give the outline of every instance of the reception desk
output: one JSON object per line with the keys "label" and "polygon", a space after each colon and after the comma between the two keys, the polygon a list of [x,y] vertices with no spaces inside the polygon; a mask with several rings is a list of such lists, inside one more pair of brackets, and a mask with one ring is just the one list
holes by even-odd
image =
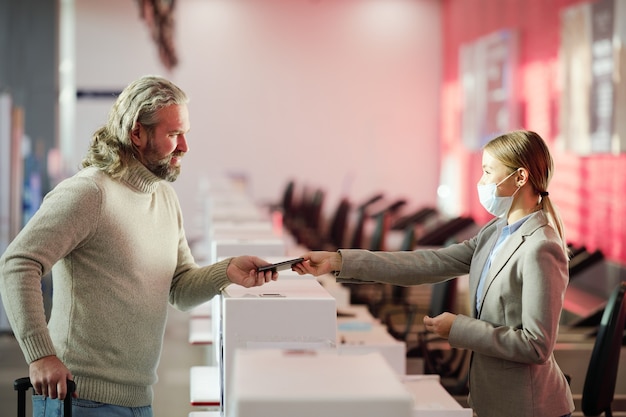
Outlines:
{"label": "reception desk", "polygon": [[389,365],[385,358],[378,352],[357,355],[343,354],[337,351],[279,350],[251,351],[237,351],[231,389],[228,417],[315,417],[319,416],[334,417],[345,416],[374,417],[390,416],[399,417],[473,417],[472,409],[462,407],[442,386],[438,376],[430,375],[398,376]]}
{"label": "reception desk", "polygon": [[469,408],[463,408],[443,387],[440,383],[440,379],[438,375],[407,375],[402,378],[405,387],[411,394],[413,398],[413,417],[472,417],[473,411]]}
{"label": "reception desk", "polygon": [[396,374],[401,375],[406,374],[406,345],[404,342],[397,340],[390,335],[384,325],[378,323],[358,322],[346,322],[338,324],[338,341],[337,348],[340,353],[351,354],[362,354],[372,352],[379,352],[385,359]]}
{"label": "reception desk", "polygon": [[236,357],[228,417],[302,417],[337,416],[379,417],[384,416],[411,417],[413,404],[411,396],[380,354],[374,353],[363,355],[342,355],[334,351],[296,350],[268,350],[264,351],[238,351]]}
{"label": "reception desk", "polygon": [[284,279],[270,282],[260,287],[246,288],[236,285],[232,285],[226,288],[220,297],[220,310],[214,313],[213,320],[219,315],[219,330],[217,334],[219,350],[218,364],[221,370],[222,404],[225,410],[228,406],[229,390],[236,349],[252,350],[277,348],[288,349],[334,349],[336,344],[336,307],[335,300],[311,275],[292,279]]}
{"label": "reception desk", "polygon": [[373,316],[365,305],[350,305],[338,307],[337,330],[337,348],[340,352],[348,354],[359,354],[371,352],[380,352],[395,372],[399,375],[405,375],[407,370],[406,355],[406,343],[392,337],[385,326],[378,319]]}

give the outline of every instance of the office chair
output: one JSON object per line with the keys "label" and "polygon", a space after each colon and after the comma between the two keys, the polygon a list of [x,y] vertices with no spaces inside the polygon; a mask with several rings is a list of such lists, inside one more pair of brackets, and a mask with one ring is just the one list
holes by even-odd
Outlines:
{"label": "office chair", "polygon": [[603,260],[604,256],[600,250],[596,250],[592,252],[587,251],[583,246],[582,250],[577,251],[573,253],[569,263],[569,273],[570,279],[575,278],[577,274],[589,267]]}
{"label": "office chair", "polygon": [[285,212],[290,214],[292,211],[294,202],[294,198],[295,182],[291,179],[286,185],[283,192],[282,201],[282,207]]}
{"label": "office chair", "polygon": [[590,359],[583,388],[581,407],[585,416],[598,416],[604,413],[606,417],[612,417],[611,406],[614,396],[620,353],[623,342],[624,331],[626,322],[626,304],[624,297],[626,290],[626,282],[621,282],[611,295],[604,311]]}
{"label": "office chair", "polygon": [[387,232],[390,230],[392,219],[400,209],[402,207],[406,204],[406,200],[402,199],[399,199],[378,212],[371,215],[371,216],[375,221],[374,229],[370,240],[368,249],[372,251],[382,251],[386,249],[385,239],[386,241]]}
{"label": "office chair", "polygon": [[[465,395],[469,392],[468,387],[469,366],[471,351],[450,347],[447,341],[431,333],[427,332],[419,321],[423,316],[425,312],[420,312],[417,306],[405,305],[395,310],[388,311],[384,319],[388,331],[395,339],[414,343],[413,347],[408,348],[406,354],[407,358],[422,358],[424,365],[424,374],[439,374],[442,386],[452,395]],[[454,313],[457,294],[457,279],[453,279],[432,285],[431,299],[427,314],[432,318],[446,311]],[[398,330],[391,317],[398,314],[404,315],[405,324],[402,330]]]}
{"label": "office chair", "polygon": [[[440,375],[442,386],[452,395],[466,395],[469,391],[468,387],[469,369],[471,354],[469,350],[450,347],[448,342],[429,332],[423,330],[418,333],[418,346],[411,351],[407,352],[407,356],[414,355],[423,357],[424,363],[424,373]],[[457,294],[457,280],[453,279],[433,285],[433,299],[429,311],[429,316],[434,317],[446,311],[454,311]],[[447,345],[442,348],[441,343]]]}
{"label": "office chair", "polygon": [[383,193],[379,193],[374,195],[363,203],[359,205],[357,209],[358,217],[349,244],[349,248],[354,249],[363,249],[363,238],[365,223],[368,217],[367,209],[373,204],[377,202],[383,198]]}
{"label": "office chair", "polygon": [[[370,209],[372,205],[383,199],[384,195],[381,193],[376,193],[358,206],[356,210],[357,214],[357,217],[347,248],[354,249],[364,249],[363,239],[364,237],[365,225],[370,216],[368,209]],[[350,289],[350,304],[367,304],[370,297],[368,284],[341,283],[344,286]],[[367,294],[360,294],[362,293],[369,293]]]}
{"label": "office chair", "polygon": [[283,221],[286,227],[291,227],[291,224],[296,215],[297,209],[294,199],[295,185],[295,181],[291,180],[286,184],[281,200],[280,207],[283,212]]}
{"label": "office chair", "polygon": [[289,225],[289,229],[299,244],[305,244],[310,235],[320,234],[320,229],[321,215],[326,192],[319,188],[312,191],[309,187],[304,187],[302,197],[292,220]]}
{"label": "office chair", "polygon": [[351,208],[351,203],[347,198],[343,198],[340,202],[335,213],[328,232],[328,242],[333,246],[334,250],[343,247],[348,223],[348,219]]}
{"label": "office chair", "polygon": [[[378,318],[381,310],[387,306],[392,298],[391,294],[393,286],[389,284],[377,283],[361,283],[351,287],[351,302],[354,304],[366,304],[370,312],[373,316]],[[369,216],[374,222],[374,228],[369,239],[368,245],[363,246],[370,251],[382,251],[386,250],[386,241],[391,222],[393,218],[406,203],[405,199],[399,199],[385,206],[385,207]]]}
{"label": "office chair", "polygon": [[[431,284],[431,289],[430,302],[427,310],[403,300],[399,304],[387,310],[384,315],[382,321],[386,326],[389,333],[398,340],[409,342],[411,335],[423,331],[422,323],[415,320],[426,315],[433,317],[447,311],[454,312],[456,297],[456,280],[452,279],[441,283]],[[421,347],[417,346],[416,347],[407,349],[407,356],[421,356]],[[403,316],[401,321],[404,325],[400,331],[394,318],[398,316]]]}
{"label": "office chair", "polygon": [[460,216],[455,218],[450,219],[434,227],[423,235],[418,237],[416,244],[418,246],[446,246],[454,236],[456,234],[460,232],[464,229],[475,224],[473,218]]}
{"label": "office chair", "polygon": [[368,249],[372,251],[381,251],[385,249],[385,241],[386,233],[388,228],[389,220],[389,215],[385,212],[381,212],[373,216],[375,224],[370,240]]}
{"label": "office chair", "polygon": [[405,228],[402,241],[399,250],[402,251],[412,251],[415,246],[416,236],[415,227],[414,225],[410,225]]}
{"label": "office chair", "polygon": [[[378,317],[381,308],[384,304],[386,300],[385,293],[385,289],[389,284],[377,283],[360,283],[351,287],[350,296],[352,304],[363,304],[367,305],[369,311],[374,317]],[[374,251],[381,251],[385,250],[385,240],[389,226],[390,218],[388,212],[384,210],[371,216],[375,222],[373,231],[367,249]]]}
{"label": "office chair", "polygon": [[[403,238],[398,249],[400,251],[412,251],[415,249],[417,238],[416,228],[423,225],[429,218],[433,217],[437,214],[436,210],[427,207],[417,211],[415,214],[398,219],[391,227],[392,230],[403,230]],[[402,305],[404,300],[407,296],[407,288],[400,286],[393,286],[391,293],[391,302],[395,305]],[[408,311],[407,314],[412,315]]]}
{"label": "office chair", "polygon": [[321,189],[317,188],[313,193],[310,199],[305,215],[305,225],[312,230],[317,231],[319,230],[323,205],[325,198],[325,192]]}
{"label": "office chair", "polygon": [[342,198],[337,207],[334,213],[330,223],[326,231],[320,234],[314,234],[303,244],[312,250],[318,250],[335,251],[343,246],[348,223],[348,218],[351,208],[351,202],[346,198]]}
{"label": "office chair", "polygon": [[419,209],[414,213],[410,215],[403,216],[395,220],[391,227],[393,231],[394,230],[405,230],[407,227],[425,223],[429,219],[438,214],[438,211],[434,208],[428,207],[424,207]]}

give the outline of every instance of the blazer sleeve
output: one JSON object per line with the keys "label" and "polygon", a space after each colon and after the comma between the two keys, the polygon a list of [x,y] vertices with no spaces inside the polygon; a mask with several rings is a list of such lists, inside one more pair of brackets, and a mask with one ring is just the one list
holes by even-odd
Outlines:
{"label": "blazer sleeve", "polygon": [[338,281],[351,282],[381,282],[404,286],[419,284],[439,282],[467,274],[469,271],[472,257],[476,243],[476,238],[438,249],[418,249],[411,252],[403,251],[395,252],[371,251],[355,249],[341,249],[342,261],[342,266],[337,275]]}

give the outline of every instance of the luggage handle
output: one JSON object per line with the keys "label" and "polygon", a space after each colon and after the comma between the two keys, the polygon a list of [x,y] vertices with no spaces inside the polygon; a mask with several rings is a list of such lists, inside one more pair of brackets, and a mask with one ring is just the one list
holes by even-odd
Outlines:
{"label": "luggage handle", "polygon": [[[26,391],[32,387],[32,385],[29,377],[22,377],[24,378],[19,378],[14,381],[14,390],[18,391],[18,417],[26,417],[25,405],[26,403]],[[64,400],[64,416],[71,417],[72,413],[72,394],[76,389],[75,381],[67,380],[67,391],[68,391]]]}

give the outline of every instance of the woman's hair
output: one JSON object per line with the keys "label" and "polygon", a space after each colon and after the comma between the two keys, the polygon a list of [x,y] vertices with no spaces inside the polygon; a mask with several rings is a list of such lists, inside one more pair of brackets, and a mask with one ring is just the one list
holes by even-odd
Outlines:
{"label": "woman's hair", "polygon": [[94,166],[105,172],[114,178],[120,178],[128,168],[129,163],[135,155],[136,149],[130,137],[132,130],[138,122],[151,134],[159,121],[157,112],[167,106],[184,104],[188,103],[188,98],[182,90],[171,82],[161,77],[155,76],[145,76],[128,85],[121,93],[110,111],[107,123],[94,133],[87,153],[82,162],[82,167]]}
{"label": "woman's hair", "polygon": [[565,254],[569,253],[565,238],[564,227],[557,208],[551,201],[548,194],[548,187],[554,171],[554,163],[546,143],[536,132],[524,130],[519,130],[504,134],[492,140],[485,145],[484,150],[488,151],[490,155],[512,170],[524,168],[528,171],[530,184],[537,196],[541,196],[540,206],[547,216],[550,223],[560,236]]}

